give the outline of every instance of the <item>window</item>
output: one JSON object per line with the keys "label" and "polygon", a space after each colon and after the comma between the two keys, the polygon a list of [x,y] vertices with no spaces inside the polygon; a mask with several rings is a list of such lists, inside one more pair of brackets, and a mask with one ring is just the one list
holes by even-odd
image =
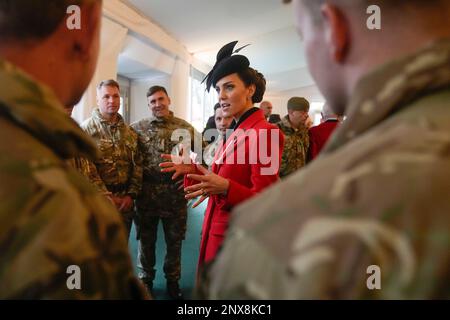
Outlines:
{"label": "window", "polygon": [[312,102],[310,105],[310,109],[309,114],[313,122],[313,124],[314,126],[320,124],[321,118],[321,114],[324,104],[324,102]]}
{"label": "window", "polygon": [[217,93],[213,89],[208,93],[206,90],[206,85],[201,83],[206,75],[191,66],[189,82],[190,92],[190,121],[191,123],[197,131],[202,132],[204,128],[209,117],[214,115],[214,105],[218,102],[218,98]]}
{"label": "window", "polygon": [[125,122],[128,123],[130,122],[130,81],[129,79],[119,75],[118,80],[120,87],[120,105],[119,114],[121,114],[124,119]]}

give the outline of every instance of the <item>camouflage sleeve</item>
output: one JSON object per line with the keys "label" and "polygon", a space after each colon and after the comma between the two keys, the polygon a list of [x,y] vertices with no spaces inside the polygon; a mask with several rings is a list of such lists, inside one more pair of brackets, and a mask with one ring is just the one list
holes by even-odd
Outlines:
{"label": "camouflage sleeve", "polygon": [[21,184],[19,187],[35,191],[22,198],[24,204],[35,204],[19,206],[13,211],[20,224],[9,229],[6,237],[0,237],[0,247],[2,247],[2,260],[0,264],[0,299],[139,299],[148,297],[134,275],[123,226],[113,206],[89,187],[85,179],[78,175],[72,175],[69,179],[66,173],[58,168],[33,171],[34,184]]}
{"label": "camouflage sleeve", "polygon": [[431,265],[427,259],[419,260],[414,250],[413,237],[384,223],[370,219],[364,219],[325,217],[316,217],[309,220],[289,244],[292,254],[286,256],[271,248],[271,244],[259,240],[255,233],[238,228],[230,229],[221,252],[209,270],[207,275],[202,277],[196,292],[198,297],[210,299],[360,299],[422,299],[449,298],[448,269],[442,267],[448,257],[448,248],[444,242],[436,243],[434,234],[421,238],[422,245],[432,249],[436,263]]}
{"label": "camouflage sleeve", "polygon": [[108,191],[105,186],[103,182],[98,176],[97,170],[94,163],[83,157],[77,157],[71,159],[67,162],[72,168],[76,169],[79,173],[85,177],[95,185],[99,192],[103,194],[108,193]]}
{"label": "camouflage sleeve", "polygon": [[135,134],[136,144],[135,142],[135,147],[132,152],[132,157],[133,167],[129,183],[127,194],[131,196],[135,200],[141,192],[143,177],[143,161],[142,154],[140,150],[140,143],[138,138],[138,134],[132,129]]}
{"label": "camouflage sleeve", "polygon": [[86,159],[83,159],[83,170],[84,174],[93,185],[97,188],[100,193],[104,194],[108,194],[109,192],[99,174],[95,164],[90,160]]}
{"label": "camouflage sleeve", "polygon": [[[198,298],[215,299],[244,299],[248,300],[293,299],[331,299],[336,298],[336,280],[333,276],[337,274],[342,277],[340,267],[323,252],[323,248],[313,248],[307,252],[303,252],[287,263],[275,253],[267,249],[249,234],[236,228],[228,235],[222,250],[216,260],[201,276],[196,288],[195,294]],[[366,284],[361,278],[366,274],[362,273],[360,278],[361,284]],[[356,271],[350,268],[347,273]]]}
{"label": "camouflage sleeve", "polygon": [[288,153],[289,153],[287,149],[284,149],[282,153],[282,158],[280,166],[279,175],[281,177],[288,175],[289,161],[289,157]]}

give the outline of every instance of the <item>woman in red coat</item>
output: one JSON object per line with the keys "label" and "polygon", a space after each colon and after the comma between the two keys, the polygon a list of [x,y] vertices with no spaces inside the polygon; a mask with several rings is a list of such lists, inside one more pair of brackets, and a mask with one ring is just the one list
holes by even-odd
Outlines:
{"label": "woman in red coat", "polygon": [[[232,209],[236,206],[277,181],[282,152],[284,137],[277,127],[267,122],[262,111],[252,105],[261,101],[265,90],[265,80],[262,74],[249,67],[249,60],[243,55],[232,55],[236,42],[232,42],[221,49],[218,54],[216,64],[206,78],[208,91],[212,85],[219,95],[219,102],[225,116],[232,115],[236,122],[233,132],[218,150],[215,156],[211,173],[201,165],[187,164],[176,164],[172,162],[161,163],[162,172],[175,172],[173,179],[185,173],[185,189],[187,199],[200,198],[193,207],[209,197],[203,226],[199,262],[199,269],[214,258],[224,239]],[[165,158],[170,159],[167,154]]]}

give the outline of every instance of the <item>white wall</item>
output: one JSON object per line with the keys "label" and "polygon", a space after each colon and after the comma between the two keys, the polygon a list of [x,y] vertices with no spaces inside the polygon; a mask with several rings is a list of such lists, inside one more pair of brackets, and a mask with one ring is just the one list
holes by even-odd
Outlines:
{"label": "white wall", "polygon": [[177,59],[174,67],[171,74],[170,83],[171,91],[168,93],[171,98],[171,109],[177,117],[181,118],[185,120],[189,121],[189,92],[190,90],[189,85],[189,81],[190,69],[189,64],[179,59]]}
{"label": "white wall", "polygon": [[155,78],[135,80],[131,81],[130,111],[130,122],[132,123],[142,119],[150,116],[150,113],[147,102],[146,94],[149,88],[154,85],[159,85],[165,87],[168,92],[170,97],[171,91],[171,81],[170,76],[164,76]]}

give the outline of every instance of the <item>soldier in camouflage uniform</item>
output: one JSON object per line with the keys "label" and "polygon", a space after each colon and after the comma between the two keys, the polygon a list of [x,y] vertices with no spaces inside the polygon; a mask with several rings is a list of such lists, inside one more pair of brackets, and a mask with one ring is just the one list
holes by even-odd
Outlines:
{"label": "soldier in camouflage uniform", "polygon": [[[96,175],[97,171],[93,162],[85,158],[81,157],[76,157],[67,160],[67,164],[78,171],[81,174],[89,179],[92,175]],[[104,184],[97,184],[96,186],[103,195],[110,197],[111,193],[107,190]],[[67,115],[71,117],[73,110],[74,106],[64,106],[64,110],[65,110]]]}
{"label": "soldier in camouflage uniform", "polygon": [[184,143],[189,143],[188,149],[194,150],[190,142],[195,146],[195,141],[200,148],[196,154],[201,154],[201,136],[189,123],[176,117],[169,110],[170,100],[164,87],[154,86],[147,91],[148,104],[153,116],[131,124],[139,136],[139,147],[142,154],[144,176],[141,194],[136,201],[137,208],[136,227],[137,225],[139,243],[138,266],[140,268],[139,277],[151,292],[153,285],[155,274],[155,247],[157,236],[157,231],[159,220],[163,225],[167,249],[164,265],[164,270],[167,281],[167,287],[170,297],[174,299],[183,299],[178,283],[181,275],[181,246],[185,236],[187,217],[187,202],[182,192],[177,191],[178,185],[171,179],[171,175],[162,173],[159,164],[163,161],[161,154],[169,154],[180,148],[179,138],[171,138],[175,130],[184,130],[190,141],[183,140]]}
{"label": "soldier in camouflage uniform", "polygon": [[203,153],[203,157],[204,161],[208,166],[211,170],[211,167],[217,151],[222,145],[226,139],[227,133],[227,129],[229,129],[234,119],[230,116],[225,116],[219,103],[217,103],[214,108],[215,110],[214,120],[215,120],[216,129],[208,129],[214,131],[215,140],[206,147]]}
{"label": "soldier in camouflage uniform", "polygon": [[93,138],[101,152],[101,157],[94,162],[96,170],[89,172],[91,182],[96,185],[99,190],[106,190],[111,193],[111,198],[120,212],[126,228],[128,239],[135,213],[134,202],[140,192],[142,183],[142,165],[141,156],[138,150],[138,140],[137,133],[129,126],[124,121],[122,117],[118,112],[120,107],[120,91],[119,84],[113,80],[101,81],[97,88],[97,101],[99,108],[94,109],[92,113],[92,117],[84,121],[82,125],[83,130]]}
{"label": "soldier in camouflage uniform", "polygon": [[[351,6],[344,5],[345,0],[295,0],[299,30],[306,31],[303,35],[310,62],[310,68],[331,107],[340,114],[345,105],[347,119],[335,133],[319,158],[304,169],[238,208],[223,251],[210,272],[210,284],[203,289],[209,298],[291,299],[318,298],[361,299],[450,299],[450,293],[450,156],[450,1],[361,1]],[[383,14],[382,30],[358,29],[364,27],[367,4],[378,4]],[[337,28],[344,33],[331,44],[327,35],[335,34]],[[323,16],[333,19],[334,24],[327,24]],[[361,21],[361,26],[357,23],[350,27],[347,21]],[[358,81],[351,86],[350,75]],[[341,85],[350,85],[348,92]],[[352,58],[364,55],[362,60]]]}
{"label": "soldier in camouflage uniform", "polygon": [[284,134],[285,136],[285,143],[282,156],[282,161],[279,174],[281,178],[284,178],[290,174],[305,166],[309,145],[308,129],[305,124],[306,120],[308,119],[309,103],[306,99],[298,97],[292,97],[288,102],[287,107],[288,113],[277,125]]}
{"label": "soldier in camouflage uniform", "polygon": [[[63,105],[76,104],[92,77],[98,52],[101,11],[101,1],[29,0],[3,2],[0,6],[0,131],[2,138],[0,145],[0,299],[125,299],[141,297],[139,282],[134,276],[125,239],[125,233],[114,207],[89,184],[86,179],[66,164],[67,159],[82,156],[93,159],[96,155],[96,147],[75,122],[64,113]],[[66,28],[66,9],[71,4],[79,4],[83,18],[81,28],[74,33]],[[70,280],[71,275],[79,275],[80,286]],[[72,273],[70,266],[79,266],[78,272]],[[39,16],[48,13],[44,20]]]}

